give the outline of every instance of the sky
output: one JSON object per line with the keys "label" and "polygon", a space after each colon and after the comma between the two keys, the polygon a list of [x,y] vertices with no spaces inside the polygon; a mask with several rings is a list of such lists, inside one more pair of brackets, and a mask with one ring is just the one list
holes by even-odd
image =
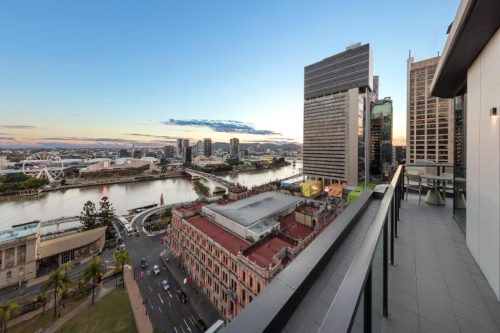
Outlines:
{"label": "sky", "polygon": [[437,56],[446,41],[446,30],[455,15],[460,0],[436,0],[403,1],[399,0],[317,1],[274,1],[106,0],[40,1],[3,0],[0,13],[0,147],[31,146],[87,146],[160,145],[172,143],[175,138],[188,138],[194,141],[208,136],[214,141],[226,141],[235,136],[242,142],[302,142],[304,66],[345,50],[346,46],[358,42],[372,44],[375,74],[380,76],[379,97],[391,96],[394,104],[394,142],[403,142],[406,131],[406,65],[409,49],[416,60]]}

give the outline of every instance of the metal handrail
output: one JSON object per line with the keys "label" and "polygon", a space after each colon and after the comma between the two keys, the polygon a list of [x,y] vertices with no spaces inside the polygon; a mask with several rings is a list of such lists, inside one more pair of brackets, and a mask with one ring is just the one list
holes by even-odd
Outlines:
{"label": "metal handrail", "polygon": [[388,301],[387,297],[388,265],[389,258],[388,249],[388,216],[391,211],[391,264],[393,264],[394,243],[392,238],[396,237],[395,229],[402,191],[402,181],[404,173],[404,166],[399,166],[392,180],[385,193],[380,206],[367,232],[366,238],[351,264],[318,332],[349,332],[353,326],[361,299],[365,294],[364,311],[364,318],[365,332],[371,332],[371,279],[372,265],[377,244],[382,233],[384,245],[383,311],[383,315],[387,316]]}

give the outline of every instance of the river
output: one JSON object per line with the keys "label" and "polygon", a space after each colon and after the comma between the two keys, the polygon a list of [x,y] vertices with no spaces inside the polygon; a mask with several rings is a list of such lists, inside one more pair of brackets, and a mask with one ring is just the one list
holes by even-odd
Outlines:
{"label": "river", "polygon": [[[101,197],[107,196],[110,200],[119,215],[127,214],[128,209],[159,203],[161,194],[163,194],[165,204],[171,204],[195,200],[198,196],[194,189],[193,183],[187,178],[172,178],[170,179],[87,187],[47,192],[38,197],[26,198],[19,198],[8,201],[0,201],[0,229],[4,229],[16,224],[37,220],[47,220],[67,216],[79,215],[85,202],[91,200],[97,205]],[[223,177],[233,182],[248,186],[259,185],[273,180],[285,178],[298,173],[302,166],[299,161],[296,166],[287,166],[277,169],[269,169],[243,172]],[[202,178],[201,183],[213,190],[214,186]]]}

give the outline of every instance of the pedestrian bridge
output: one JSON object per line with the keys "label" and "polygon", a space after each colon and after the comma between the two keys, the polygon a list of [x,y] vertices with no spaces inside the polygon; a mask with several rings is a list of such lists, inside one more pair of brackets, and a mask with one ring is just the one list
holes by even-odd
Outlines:
{"label": "pedestrian bridge", "polygon": [[186,168],[186,169],[183,170],[188,174],[192,176],[198,176],[203,178],[211,182],[216,186],[222,188],[228,191],[230,187],[235,186],[235,184],[227,180],[215,175],[196,170]]}

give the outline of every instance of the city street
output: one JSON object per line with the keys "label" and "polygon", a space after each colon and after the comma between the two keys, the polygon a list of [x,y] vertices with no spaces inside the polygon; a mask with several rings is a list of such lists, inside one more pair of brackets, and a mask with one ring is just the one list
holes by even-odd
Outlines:
{"label": "city street", "polygon": [[[160,260],[160,252],[165,248],[160,243],[160,236],[147,237],[141,232],[141,237],[131,236],[125,240],[125,246],[131,257],[135,275],[142,297],[146,304],[148,312],[154,327],[166,332],[183,333],[187,332],[192,333],[201,331],[196,324],[198,317],[190,301],[183,303],[178,299],[176,291],[181,289],[171,274]],[[171,287],[168,291],[164,290],[160,283],[165,279],[167,279]],[[148,265],[147,269],[141,269],[140,264],[142,258],[146,258]],[[156,264],[160,267],[160,274],[155,275],[151,268]],[[141,271],[144,272],[142,282],[140,278]]]}

